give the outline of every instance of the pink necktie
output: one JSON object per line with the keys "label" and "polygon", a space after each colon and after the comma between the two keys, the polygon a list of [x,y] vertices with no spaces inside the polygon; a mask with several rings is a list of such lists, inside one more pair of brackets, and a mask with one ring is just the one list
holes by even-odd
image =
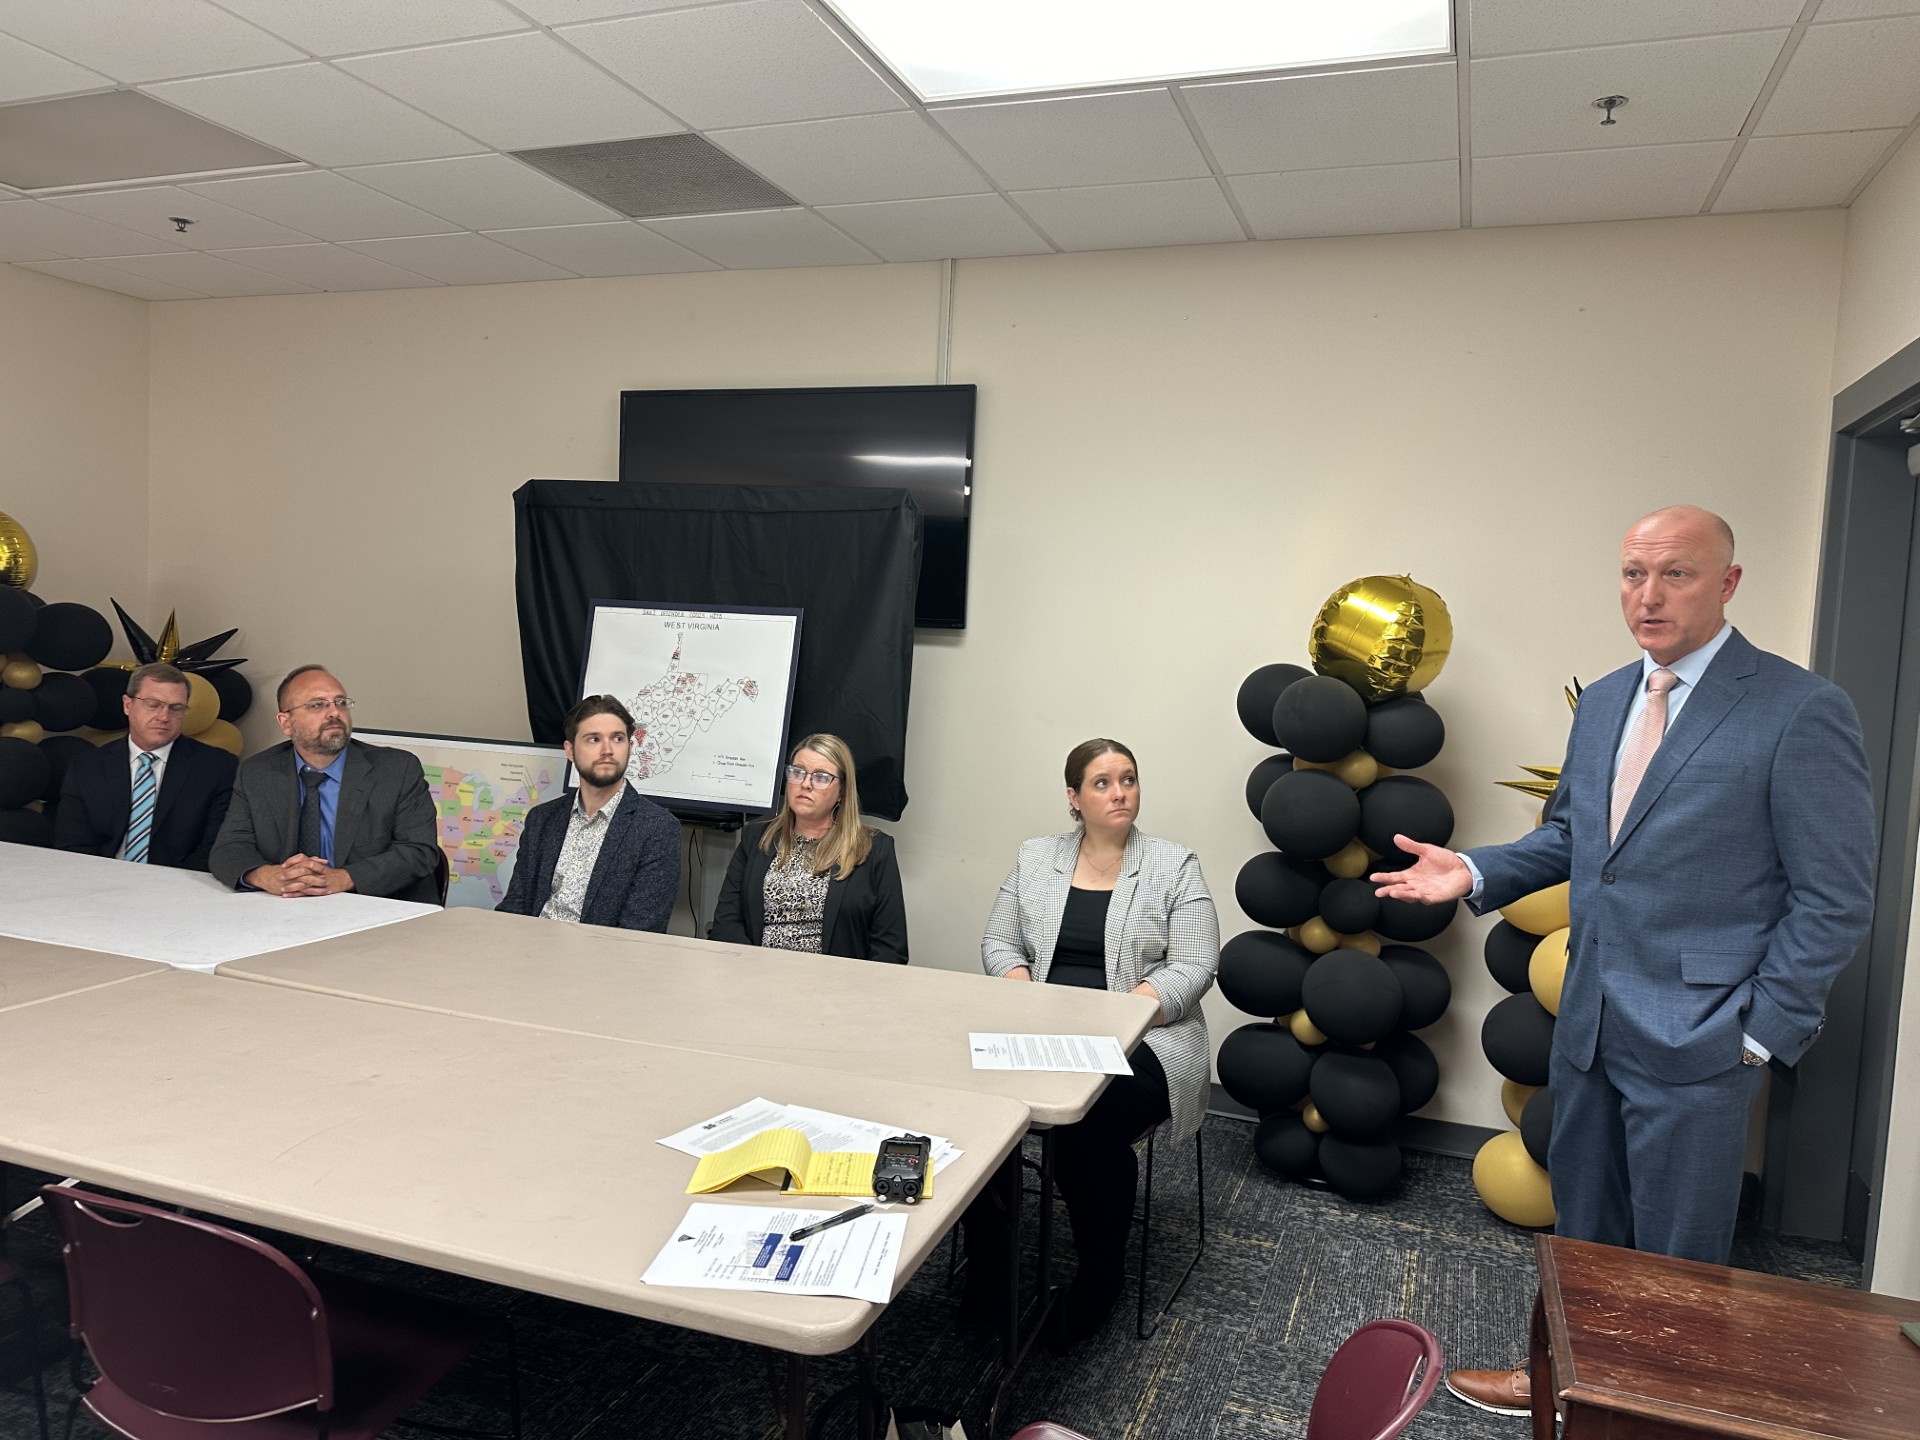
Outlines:
{"label": "pink necktie", "polygon": [[1609,839],[1616,838],[1646,770],[1664,735],[1668,716],[1668,693],[1679,682],[1675,672],[1663,667],[1654,670],[1647,678],[1648,701],[1637,719],[1622,755],[1612,794]]}

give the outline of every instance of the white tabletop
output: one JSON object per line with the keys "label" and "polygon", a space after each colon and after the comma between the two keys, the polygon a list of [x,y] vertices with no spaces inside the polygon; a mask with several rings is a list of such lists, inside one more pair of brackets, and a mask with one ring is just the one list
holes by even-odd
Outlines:
{"label": "white tabletop", "polygon": [[260,893],[230,891],[208,874],[20,845],[0,843],[0,935],[144,959],[186,969],[210,971],[222,962],[382,926],[436,912],[439,907],[352,894],[284,899]]}
{"label": "white tabletop", "polygon": [[0,936],[0,1010],[5,1010],[132,979],[165,973],[168,967],[153,962],[15,938]]}
{"label": "white tabletop", "polygon": [[1104,1075],[972,1069],[968,1031],[1114,1035],[1125,1052],[1138,1044],[1158,1010],[1152,999],[1070,987],[1026,984],[921,966],[901,966],[558,922],[470,909],[436,911],[404,925],[223,964],[219,974],[357,998],[628,1041],[676,1046],[830,1069],[883,1082],[896,1078],[1019,1100],[1040,1124],[1065,1124],[1081,1118],[1108,1082]]}
{"label": "white tabletop", "polygon": [[[912,1208],[895,1290],[904,1285],[1027,1127],[1027,1110],[1012,1101],[739,1058],[581,1036],[175,972],[0,1012],[0,1159],[472,1277],[802,1354],[834,1353],[857,1341],[881,1308],[858,1300],[646,1286],[639,1278],[684,1214],[694,1160],[655,1141],[756,1095],[949,1135],[967,1153],[941,1172],[935,1195]],[[724,1203],[774,1205],[770,1190]]]}

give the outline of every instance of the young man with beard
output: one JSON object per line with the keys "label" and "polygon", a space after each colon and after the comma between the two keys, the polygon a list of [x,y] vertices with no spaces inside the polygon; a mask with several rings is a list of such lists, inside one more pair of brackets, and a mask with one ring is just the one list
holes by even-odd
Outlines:
{"label": "young man with beard", "polygon": [[277,720],[288,741],[249,759],[239,767],[228,812],[210,858],[211,873],[225,885],[290,898],[348,892],[438,904],[436,815],[419,760],[408,752],[352,740],[351,702],[339,681],[322,666],[309,664],[291,671],[277,688]]}
{"label": "young man with beard", "polygon": [[680,874],[680,832],[672,815],[625,784],[633,740],[633,717],[615,697],[595,694],[577,703],[565,718],[565,752],[577,770],[578,792],[542,803],[528,813],[509,890],[496,910],[569,922],[660,932],[666,931]]}

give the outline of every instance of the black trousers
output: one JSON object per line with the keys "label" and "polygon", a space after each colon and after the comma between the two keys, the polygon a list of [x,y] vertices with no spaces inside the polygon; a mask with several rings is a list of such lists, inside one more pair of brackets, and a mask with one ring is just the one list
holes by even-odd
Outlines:
{"label": "black trousers", "polygon": [[[1056,1181],[1068,1214],[1080,1267],[1074,1284],[1087,1291],[1118,1293],[1124,1284],[1125,1249],[1138,1181],[1138,1161],[1132,1144],[1171,1113],[1167,1077],[1157,1057],[1144,1042],[1129,1057],[1134,1074],[1114,1077],[1085,1117],[1059,1129],[1055,1138]],[[1018,1222],[1021,1186],[1018,1150],[1002,1166],[962,1218],[969,1256],[970,1284],[994,1285],[1007,1273]]]}

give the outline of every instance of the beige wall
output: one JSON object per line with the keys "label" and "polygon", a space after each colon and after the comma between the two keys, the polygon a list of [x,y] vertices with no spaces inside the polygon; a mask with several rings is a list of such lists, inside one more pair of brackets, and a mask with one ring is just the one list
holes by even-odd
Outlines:
{"label": "beige wall", "polygon": [[147,607],[148,494],[147,489],[148,326],[146,302],[0,264],[0,509],[25,526],[41,560],[34,592],[45,600],[84,602],[112,616],[108,597],[116,597],[139,618]]}
{"label": "beige wall", "polygon": [[1920,133],[1910,137],[1848,211],[1844,260],[1845,281],[1840,298],[1832,387],[1835,394],[1920,336],[1920,237]]}
{"label": "beige wall", "polygon": [[[1059,764],[1069,745],[1096,732],[1125,738],[1143,761],[1146,827],[1199,850],[1231,936],[1247,924],[1231,901],[1235,870],[1265,844],[1240,795],[1260,749],[1233,716],[1238,681],[1260,663],[1303,659],[1307,622],[1328,591],[1361,573],[1409,570],[1452,604],[1457,653],[1430,693],[1453,737],[1430,774],[1454,798],[1461,844],[1502,840],[1531,822],[1529,802],[1491,783],[1559,758],[1568,722],[1560,687],[1632,657],[1611,594],[1617,532],[1642,511],[1682,498],[1724,509],[1739,532],[1748,575],[1735,615],[1755,641],[1799,659],[1807,653],[1843,217],[1826,212],[964,262],[956,268],[951,378],[980,385],[970,629],[918,645],[902,851],[916,962],[973,968],[978,930],[1019,840],[1064,820]],[[429,291],[175,303],[152,306],[152,585],[192,629],[237,626],[257,677],[317,655],[341,668],[364,724],[513,737],[526,735],[512,597],[511,491],[528,476],[611,477],[621,387],[927,382],[937,353],[937,266],[662,277]],[[1455,1010],[1429,1034],[1443,1062],[1437,1117],[1498,1125],[1497,1082],[1478,1051],[1479,1018],[1498,994],[1478,958],[1485,923],[1466,919],[1436,946],[1457,980]],[[1211,999],[1215,1040],[1248,1018]]]}
{"label": "beige wall", "polygon": [[[1920,137],[1910,137],[1848,212],[1832,389],[1839,391],[1920,337],[1920,267],[1916,267],[1916,237],[1920,235]],[[1920,1298],[1920,1003],[1903,1005],[1878,1228],[1872,1255],[1873,1286],[1883,1292]],[[1909,943],[1906,995],[1920,995],[1920,964],[1913,959],[1920,946],[1920,929]]]}

